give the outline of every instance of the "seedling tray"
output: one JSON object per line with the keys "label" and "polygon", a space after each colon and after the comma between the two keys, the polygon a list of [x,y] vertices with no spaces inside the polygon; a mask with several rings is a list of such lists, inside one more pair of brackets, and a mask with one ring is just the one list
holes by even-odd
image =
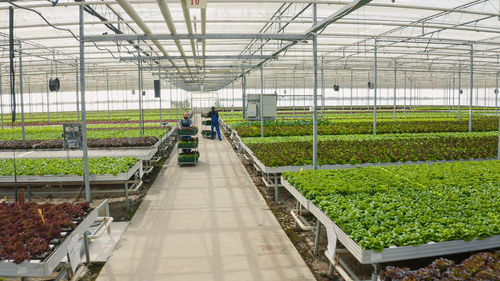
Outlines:
{"label": "seedling tray", "polygon": [[198,148],[198,144],[200,143],[197,142],[179,142],[178,144],[178,148],[187,149],[193,149]]}
{"label": "seedling tray", "polygon": [[209,130],[203,130],[201,133],[203,137],[208,138],[212,137],[211,136],[211,131]]}
{"label": "seedling tray", "polygon": [[198,128],[196,127],[192,129],[179,129],[178,132],[178,136],[193,136],[197,134],[198,132]]}

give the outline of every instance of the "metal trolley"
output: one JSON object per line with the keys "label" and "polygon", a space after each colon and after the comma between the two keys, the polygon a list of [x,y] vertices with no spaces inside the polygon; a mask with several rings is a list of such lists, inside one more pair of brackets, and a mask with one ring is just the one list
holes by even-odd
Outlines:
{"label": "metal trolley", "polygon": [[187,165],[197,165],[200,155],[198,149],[198,138],[196,137],[198,133],[198,127],[193,127],[195,128],[178,129],[178,142],[177,146],[178,150],[178,163],[180,166]]}
{"label": "metal trolley", "polygon": [[211,117],[207,114],[201,114],[201,117],[205,119],[202,120],[202,131],[201,133],[203,137],[207,138],[211,138]]}

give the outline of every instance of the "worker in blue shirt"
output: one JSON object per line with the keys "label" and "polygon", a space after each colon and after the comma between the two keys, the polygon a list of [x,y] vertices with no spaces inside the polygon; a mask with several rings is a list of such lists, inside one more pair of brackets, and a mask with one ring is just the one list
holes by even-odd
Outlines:
{"label": "worker in blue shirt", "polygon": [[219,140],[222,141],[219,125],[219,118],[218,111],[214,108],[216,107],[212,107],[210,113],[209,111],[208,115],[211,119],[211,138],[213,141],[215,133],[214,132],[214,128],[216,129],[217,135]]}

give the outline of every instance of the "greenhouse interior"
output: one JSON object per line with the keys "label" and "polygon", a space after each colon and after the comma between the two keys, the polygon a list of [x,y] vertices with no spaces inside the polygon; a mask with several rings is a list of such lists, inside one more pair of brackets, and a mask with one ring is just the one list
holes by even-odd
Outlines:
{"label": "greenhouse interior", "polygon": [[500,0],[269,0],[12,0],[0,1],[0,281],[116,280],[219,281],[339,281],[500,281],[500,123],[499,100],[500,48]]}

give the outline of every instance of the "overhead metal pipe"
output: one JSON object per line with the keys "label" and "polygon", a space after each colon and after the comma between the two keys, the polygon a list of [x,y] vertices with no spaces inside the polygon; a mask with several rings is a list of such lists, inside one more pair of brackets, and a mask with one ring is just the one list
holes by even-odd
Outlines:
{"label": "overhead metal pipe", "polygon": [[[139,27],[146,35],[151,35],[153,34],[149,27],[144,23],[142,19],[135,10],[130,4],[127,0],[116,0],[116,1],[120,6]],[[167,52],[158,40],[151,40],[154,44],[161,52],[164,56],[168,56]],[[176,65],[174,61],[169,59],[169,61],[173,66],[177,66]]]}
{"label": "overhead metal pipe", "polygon": [[[174,23],[166,0],[156,0],[157,2],[163,17],[169,29],[171,34],[173,35],[177,34],[177,31]],[[174,42],[181,56],[185,56],[185,54],[182,46],[179,39],[175,39]],[[186,66],[189,66],[188,60],[184,58],[184,62]],[[188,70],[190,72],[189,67]]]}
{"label": "overhead metal pipe", "polygon": [[[207,23],[206,14],[206,8],[202,8],[201,11],[201,33],[202,35],[206,35],[206,21]],[[202,55],[205,56],[206,56],[206,40],[204,39],[202,39]],[[204,58],[203,61],[203,70],[205,73],[206,62]]]}
{"label": "overhead metal pipe", "polygon": [[[184,17],[189,35],[193,35],[192,23],[191,21],[189,9],[187,6],[187,4],[186,0],[181,0],[181,4],[183,12]],[[196,48],[195,44],[194,39],[190,39],[191,46],[192,50],[193,56],[196,56]]]}

